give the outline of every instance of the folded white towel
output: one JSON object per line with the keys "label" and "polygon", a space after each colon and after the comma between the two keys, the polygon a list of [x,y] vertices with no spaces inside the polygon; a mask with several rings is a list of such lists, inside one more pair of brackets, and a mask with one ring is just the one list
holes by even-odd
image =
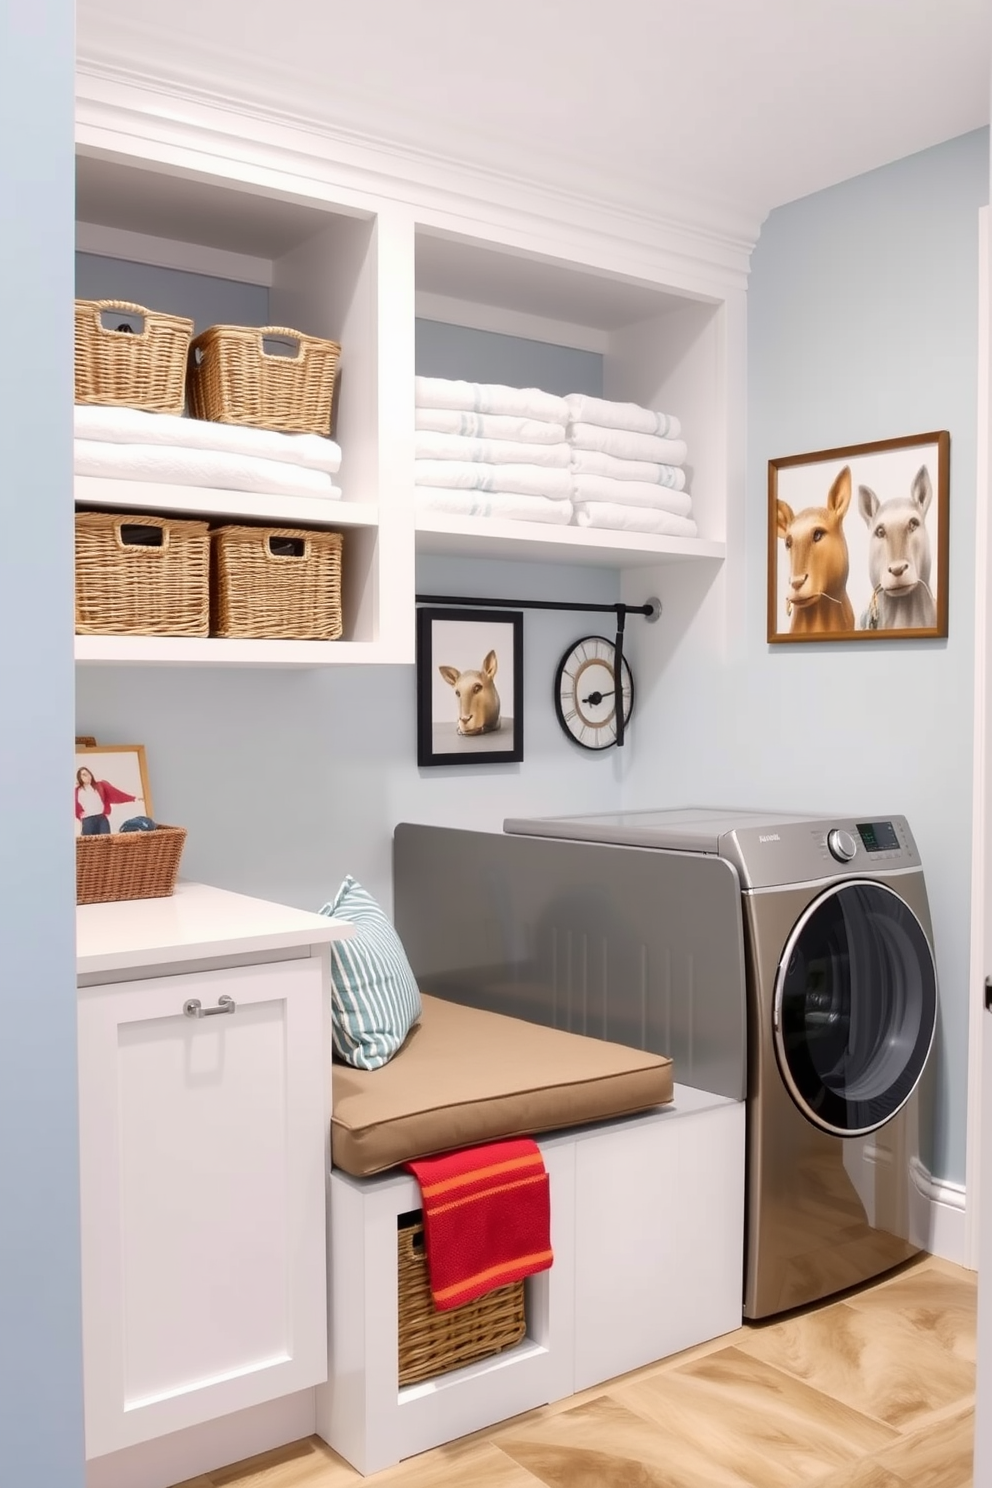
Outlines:
{"label": "folded white towel", "polygon": [[654,484],[680,491],[686,486],[686,474],[682,467],[640,460],[624,459],[593,451],[573,449],[571,456],[571,468],[574,474],[597,476],[623,481]]}
{"label": "folded white towel", "polygon": [[74,411],[75,439],[138,445],[173,445],[185,448],[214,450],[297,465],[329,473],[337,472],[341,463],[341,449],[335,442],[316,434],[295,434],[199,420],[129,408],[76,404]]}
{"label": "folded white towel", "polygon": [[575,449],[601,452],[615,457],[678,466],[684,464],[687,453],[686,442],[675,439],[667,439],[652,435],[612,429],[579,422],[569,425],[569,441]]}
{"label": "folded white towel", "polygon": [[483,491],[497,491],[565,499],[571,499],[573,483],[570,471],[563,469],[546,469],[528,464],[513,464],[499,465],[448,460],[415,460],[414,477],[416,485]]}
{"label": "folded white towel", "polygon": [[419,377],[415,378],[415,406],[491,414],[508,415],[548,421],[565,425],[569,416],[567,403],[563,399],[534,388],[521,389],[502,385],[482,385],[464,381]]}
{"label": "folded white towel", "polygon": [[525,442],[529,444],[554,444],[564,442],[566,438],[565,426],[561,423],[519,416],[479,413],[442,408],[427,408],[417,407],[415,428],[422,430],[462,435],[467,437]]}
{"label": "folded white towel", "polygon": [[341,498],[341,489],[332,483],[330,474],[298,465],[220,451],[151,445],[132,445],[78,439],[75,443],[74,466],[76,474],[249,492]]}
{"label": "folded white towel", "polygon": [[415,492],[415,507],[418,512],[442,512],[463,516],[551,523],[558,525],[569,525],[573,509],[571,501],[503,492],[481,493],[420,486]]}
{"label": "folded white towel", "polygon": [[581,394],[570,394],[564,398],[570,409],[570,418],[575,422],[583,422],[605,427],[655,435],[668,438],[677,438],[681,432],[680,420],[675,416],[647,409],[633,403],[609,401]]}
{"label": "folded white towel", "polygon": [[443,459],[496,464],[527,464],[547,468],[570,469],[571,452],[567,443],[537,445],[503,439],[477,439],[454,434],[418,431],[415,437],[415,452],[418,459]]}
{"label": "folded white towel", "polygon": [[635,507],[666,511],[679,516],[690,516],[692,507],[691,499],[688,493],[650,484],[632,481],[621,481],[603,477],[584,475],[573,475],[574,489],[574,501],[579,502],[607,502]]}
{"label": "folded white towel", "polygon": [[580,526],[682,537],[697,537],[698,531],[695,522],[689,518],[662,511],[613,503],[590,502],[575,505],[575,523]]}

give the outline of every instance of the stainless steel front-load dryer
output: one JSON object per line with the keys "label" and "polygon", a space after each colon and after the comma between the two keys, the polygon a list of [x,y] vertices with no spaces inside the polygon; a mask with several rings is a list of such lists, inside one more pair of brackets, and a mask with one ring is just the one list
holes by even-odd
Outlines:
{"label": "stainless steel front-load dryer", "polygon": [[681,853],[712,853],[733,865],[740,880],[747,997],[747,1183],[744,1312],[757,1319],[836,1293],[901,1263],[925,1246],[928,1208],[923,1153],[928,1153],[931,1121],[931,1052],[937,1016],[937,986],[930,915],[921,860],[906,820],[819,818],[737,811],[692,809],[513,824],[516,829]]}
{"label": "stainless steel front-load dryer", "polygon": [[412,826],[398,827],[394,843],[395,917],[414,966],[439,994],[673,1055],[677,1080],[747,1102],[747,1191],[743,1312],[756,1320],[833,1294],[897,1265],[926,1245],[929,1210],[926,1167],[931,1136],[931,1049],[936,1024],[937,990],[929,910],[921,860],[903,817],[844,819],[695,808],[506,822],[504,835]]}
{"label": "stainless steel front-load dryer", "polygon": [[928,1211],[920,1145],[929,1152],[932,1079],[929,1060],[936,1024],[937,988],[928,902],[919,856],[904,818],[873,821],[782,822],[736,838],[743,897],[749,1012],[745,1314],[756,1319],[843,1290],[907,1259],[926,1243]]}

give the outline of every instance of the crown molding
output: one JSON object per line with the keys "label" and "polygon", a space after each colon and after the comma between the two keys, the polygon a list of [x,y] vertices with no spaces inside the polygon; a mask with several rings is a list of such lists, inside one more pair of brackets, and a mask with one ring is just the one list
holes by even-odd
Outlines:
{"label": "crown molding", "polygon": [[644,187],[636,187],[637,203],[575,190],[376,139],[264,104],[192,87],[131,67],[83,56],[77,66],[77,140],[86,152],[124,159],[141,159],[158,168],[269,185],[274,193],[335,202],[339,209],[372,214],[384,198],[413,209],[418,224],[477,238],[480,225],[522,251],[541,251],[536,244],[556,245],[560,255],[580,249],[580,257],[594,263],[598,243],[612,266],[619,256],[628,261],[630,277],[655,277],[661,263],[671,284],[705,297],[746,285],[750,254],[760,229],[760,218],[738,208],[665,191],[665,212],[646,212]]}
{"label": "crown molding", "polygon": [[729,201],[698,190],[673,174],[669,180],[593,167],[588,160],[541,137],[528,143],[526,183],[522,179],[519,143],[509,145],[499,137],[473,127],[471,119],[452,120],[440,111],[435,119],[412,114],[387,98],[370,98],[343,75],[335,75],[316,92],[301,69],[238,47],[236,34],[225,35],[223,46],[200,35],[194,46],[170,24],[121,12],[119,4],[102,17],[100,0],[90,0],[88,28],[79,38],[80,66],[87,71],[134,80],[174,93],[310,129],[332,140],[386,152],[415,167],[417,162],[443,164],[457,171],[519,183],[683,227],[702,229],[753,246],[764,212],[756,213],[752,203]]}

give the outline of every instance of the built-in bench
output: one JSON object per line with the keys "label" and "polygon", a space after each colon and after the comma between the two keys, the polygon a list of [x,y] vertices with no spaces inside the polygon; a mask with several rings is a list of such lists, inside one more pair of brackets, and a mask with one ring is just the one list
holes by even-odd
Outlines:
{"label": "built-in bench", "polygon": [[[425,996],[423,1018],[392,1062],[374,1073],[335,1065],[331,1138],[328,1384],[318,1390],[318,1431],[329,1444],[364,1474],[377,1471],[418,1452],[596,1384],[735,1328],[740,1324],[743,1220],[744,1106],[724,1097],[674,1084],[670,1059]],[[403,1389],[398,1382],[397,1228],[400,1217],[420,1207],[419,1187],[399,1166],[407,1159],[522,1134],[536,1136],[550,1177],[553,1267],[526,1282],[527,1336],[513,1349]]]}

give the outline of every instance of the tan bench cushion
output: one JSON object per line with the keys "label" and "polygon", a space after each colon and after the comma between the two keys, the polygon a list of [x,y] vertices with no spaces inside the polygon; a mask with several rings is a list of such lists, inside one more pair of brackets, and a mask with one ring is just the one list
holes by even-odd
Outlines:
{"label": "tan bench cushion", "polygon": [[364,1071],[335,1063],[333,1073],[332,1158],[334,1165],[355,1176],[371,1175],[417,1157],[519,1135],[532,1134],[629,1114],[673,1101],[672,1063],[669,1058],[424,996],[422,1018],[392,1061],[378,1070]]}

